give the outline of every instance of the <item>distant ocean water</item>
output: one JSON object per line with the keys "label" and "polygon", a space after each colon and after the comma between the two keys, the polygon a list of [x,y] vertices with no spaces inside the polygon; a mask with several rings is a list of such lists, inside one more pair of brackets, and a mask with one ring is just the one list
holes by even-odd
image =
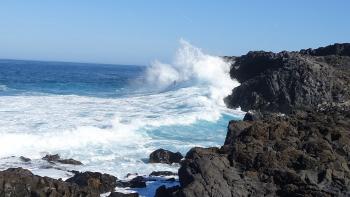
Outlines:
{"label": "distant ocean water", "polygon": [[[65,170],[98,171],[113,174],[122,179],[127,173],[147,174],[157,170],[177,171],[179,165],[147,164],[149,153],[161,147],[173,151],[179,151],[184,154],[193,146],[220,146],[224,142],[228,121],[232,119],[241,119],[244,113],[239,110],[230,110],[225,107],[222,100],[238,83],[228,78],[229,65],[217,57],[206,55],[200,50],[183,41],[172,65],[155,61],[151,66],[132,66],[29,61],[0,60],[0,170],[19,166],[29,169],[35,174],[58,178],[66,178],[72,175]],[[58,165],[54,168],[48,168],[46,163],[40,158],[47,154],[59,154],[64,158],[73,158],[84,162],[83,166]],[[19,160],[19,155],[34,159],[28,164]]]}

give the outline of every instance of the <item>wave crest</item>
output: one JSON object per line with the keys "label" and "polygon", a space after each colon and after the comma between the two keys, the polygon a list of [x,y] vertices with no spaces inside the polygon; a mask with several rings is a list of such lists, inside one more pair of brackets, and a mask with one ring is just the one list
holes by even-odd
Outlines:
{"label": "wave crest", "polygon": [[212,56],[204,53],[201,49],[194,46],[182,39],[180,41],[181,46],[177,52],[174,60],[172,64],[168,64],[157,61],[153,62],[146,72],[146,80],[148,84],[162,90],[180,85],[185,83],[192,85],[206,85],[210,91],[208,96],[218,104],[223,105],[223,98],[229,94],[233,88],[239,85],[237,81],[231,79],[229,73],[230,67],[230,63],[226,62],[221,58],[217,56]]}

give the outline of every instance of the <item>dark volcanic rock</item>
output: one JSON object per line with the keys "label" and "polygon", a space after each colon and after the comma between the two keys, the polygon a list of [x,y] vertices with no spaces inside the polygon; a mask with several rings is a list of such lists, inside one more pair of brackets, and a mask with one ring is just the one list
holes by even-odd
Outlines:
{"label": "dark volcanic rock", "polygon": [[11,168],[0,172],[0,196],[19,196],[23,197],[38,196],[44,196],[61,197],[65,196],[80,197],[98,197],[100,193],[96,193],[85,188],[81,188],[77,186],[77,185],[46,177],[42,177],[34,175],[28,170],[20,168]]}
{"label": "dark volcanic rock", "polygon": [[154,171],[148,176],[174,176],[178,174],[170,171]]}
{"label": "dark volcanic rock", "polygon": [[296,111],[287,116],[265,113],[261,120],[251,121],[231,121],[228,128],[228,132],[224,146],[220,148],[194,148],[189,151],[179,170],[181,188],[175,191],[162,188],[159,192],[165,193],[169,196],[220,196],[224,197],[229,196],[350,196],[350,106],[339,105],[340,106],[324,107],[318,111]]}
{"label": "dark volcanic rock", "polygon": [[284,52],[276,53],[259,51],[255,52],[250,52],[246,55],[236,58],[230,71],[231,77],[236,79],[242,84],[234,89],[233,88],[232,94],[225,99],[225,103],[230,107],[234,108],[240,106],[244,111],[253,110],[270,111],[274,112],[289,113],[294,109],[312,109],[323,103],[342,102],[349,100],[350,96],[350,69],[349,44],[337,44],[326,47],[313,50],[306,50],[299,52]]}
{"label": "dark volcanic rock", "polygon": [[165,164],[179,163],[183,157],[179,152],[174,153],[170,151],[162,149],[157,149],[157,150],[151,153],[149,157],[149,162],[152,163],[167,163]]}
{"label": "dark volcanic rock", "polygon": [[22,156],[19,157],[21,161],[26,162],[30,162],[31,160],[32,159]]}
{"label": "dark volcanic rock", "polygon": [[178,192],[180,191],[180,187],[179,186],[169,187],[171,188],[167,188],[165,187],[167,186],[163,185],[158,188],[157,188],[156,192],[155,197],[165,197],[180,196],[180,194]]}
{"label": "dark volcanic rock", "polygon": [[114,190],[117,185],[117,178],[113,176],[108,174],[104,174],[97,172],[84,172],[82,173],[77,173],[72,177],[66,180],[66,182],[73,183],[74,183],[84,188],[88,188],[91,190],[103,193],[114,191]]}
{"label": "dark volcanic rock", "polygon": [[109,196],[110,197],[139,197],[139,194],[137,193],[129,193],[125,194],[127,193],[116,192],[112,192]]}
{"label": "dark volcanic rock", "polygon": [[256,111],[252,110],[253,111],[248,111],[245,115],[243,119],[245,121],[255,121],[260,119],[264,116],[263,115],[260,111]]}
{"label": "dark volcanic rock", "polygon": [[314,56],[324,56],[333,55],[346,56],[350,56],[350,43],[338,44],[339,43],[331,45],[325,47],[321,47],[317,49],[311,49],[301,50],[300,53]]}
{"label": "dark volcanic rock", "polygon": [[61,157],[57,154],[53,155],[48,154],[46,155],[41,159],[48,161],[49,162],[51,162],[58,161],[60,158]]}
{"label": "dark volcanic rock", "polygon": [[42,159],[47,161],[50,162],[56,162],[64,164],[79,165],[83,165],[83,163],[82,162],[69,158],[71,159],[61,159],[59,155],[57,154],[53,155],[49,155],[49,154],[42,158]]}
{"label": "dark volcanic rock", "polygon": [[244,121],[230,121],[224,146],[220,148],[193,148],[188,152],[179,169],[179,177],[181,188],[173,189],[162,187],[157,190],[157,194],[166,196],[191,197],[274,196],[350,196],[350,58],[349,54],[350,44],[335,44],[324,48],[303,50],[299,52],[285,52],[275,53],[259,51],[251,52],[244,56],[224,59],[234,62],[230,71],[231,77],[236,79],[242,84],[233,90],[231,95],[224,100],[229,107],[241,107],[244,111],[252,110],[244,116]]}
{"label": "dark volcanic rock", "polygon": [[134,178],[129,181],[118,181],[117,184],[118,187],[122,187],[139,188],[145,188],[146,186],[146,181],[147,181],[144,177],[140,176],[138,176]]}

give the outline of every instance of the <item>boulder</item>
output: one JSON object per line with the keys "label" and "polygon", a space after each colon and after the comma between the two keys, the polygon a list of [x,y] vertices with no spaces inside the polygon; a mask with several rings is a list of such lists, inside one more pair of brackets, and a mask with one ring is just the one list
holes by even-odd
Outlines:
{"label": "boulder", "polygon": [[152,163],[167,163],[165,164],[179,163],[183,157],[181,154],[182,153],[176,152],[176,153],[166,150],[162,149],[158,149],[156,150],[150,154],[149,158],[149,162]]}
{"label": "boulder", "polygon": [[44,156],[42,159],[47,161],[51,163],[58,162],[58,163],[74,165],[83,165],[83,163],[82,162],[69,158],[71,159],[61,159],[59,155],[57,154],[52,155],[48,154],[49,155]]}
{"label": "boulder", "polygon": [[178,186],[177,186],[172,187],[168,188],[167,189],[165,185],[161,185],[163,186],[158,187],[156,191],[155,197],[168,197],[177,196],[181,196],[181,195],[177,193],[180,191],[180,187]]}
{"label": "boulder", "polygon": [[125,193],[117,192],[113,192],[107,197],[139,197],[139,194],[137,193]]}
{"label": "boulder", "polygon": [[46,177],[42,177],[34,175],[28,170],[21,168],[10,168],[0,172],[0,196],[21,196],[25,197],[34,196],[48,196],[61,197],[65,196],[80,197],[98,197],[100,193],[89,190],[89,188],[80,188],[78,185]]}
{"label": "boulder", "polygon": [[147,182],[146,178],[145,178],[141,176],[138,176],[128,181],[118,181],[117,184],[118,187],[122,187],[139,188],[145,188],[146,186],[146,182]]}
{"label": "boulder", "polygon": [[111,192],[114,191],[114,190],[117,185],[117,179],[115,176],[107,174],[103,174],[98,172],[92,172],[86,171],[88,172],[77,173],[72,177],[66,180],[66,182],[70,183],[74,183],[81,187],[85,188],[89,188],[91,190],[101,193]]}
{"label": "boulder", "polygon": [[32,159],[22,156],[19,157],[21,161],[26,162],[30,162],[31,160]]}
{"label": "boulder", "polygon": [[169,171],[154,171],[148,176],[175,176],[178,174],[176,173]]}

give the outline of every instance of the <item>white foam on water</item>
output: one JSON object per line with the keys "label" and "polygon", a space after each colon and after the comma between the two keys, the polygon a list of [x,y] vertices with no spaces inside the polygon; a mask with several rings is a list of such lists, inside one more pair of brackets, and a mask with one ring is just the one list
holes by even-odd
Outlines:
{"label": "white foam on water", "polygon": [[[122,178],[128,173],[148,174],[156,170],[162,170],[177,171],[179,165],[147,164],[146,160],[151,152],[165,144],[174,151],[180,150],[185,151],[194,146],[219,145],[223,142],[209,142],[204,129],[201,136],[188,140],[183,132],[172,133],[173,136],[179,135],[177,139],[151,135],[149,132],[162,127],[173,127],[181,125],[193,125],[199,121],[216,122],[225,114],[234,114],[241,117],[244,113],[239,110],[230,110],[225,107],[223,100],[238,83],[230,79],[228,72],[230,65],[218,57],[207,55],[201,50],[182,40],[181,45],[172,64],[167,64],[155,61],[146,72],[147,86],[157,86],[158,92],[117,98],[107,98],[70,95],[61,95],[47,94],[0,96],[0,158],[0,169],[19,166],[31,169],[35,173],[41,175],[66,178],[72,175],[65,170],[98,171],[112,174]],[[39,159],[48,153],[53,154],[58,153],[64,158],[73,158],[84,162],[83,166],[58,165],[53,168],[43,168],[46,162]],[[34,159],[30,164],[19,161],[17,157],[22,155]],[[194,127],[193,131],[200,133],[200,128]],[[217,132],[214,127],[213,132]],[[13,158],[8,156],[18,156]]]}

